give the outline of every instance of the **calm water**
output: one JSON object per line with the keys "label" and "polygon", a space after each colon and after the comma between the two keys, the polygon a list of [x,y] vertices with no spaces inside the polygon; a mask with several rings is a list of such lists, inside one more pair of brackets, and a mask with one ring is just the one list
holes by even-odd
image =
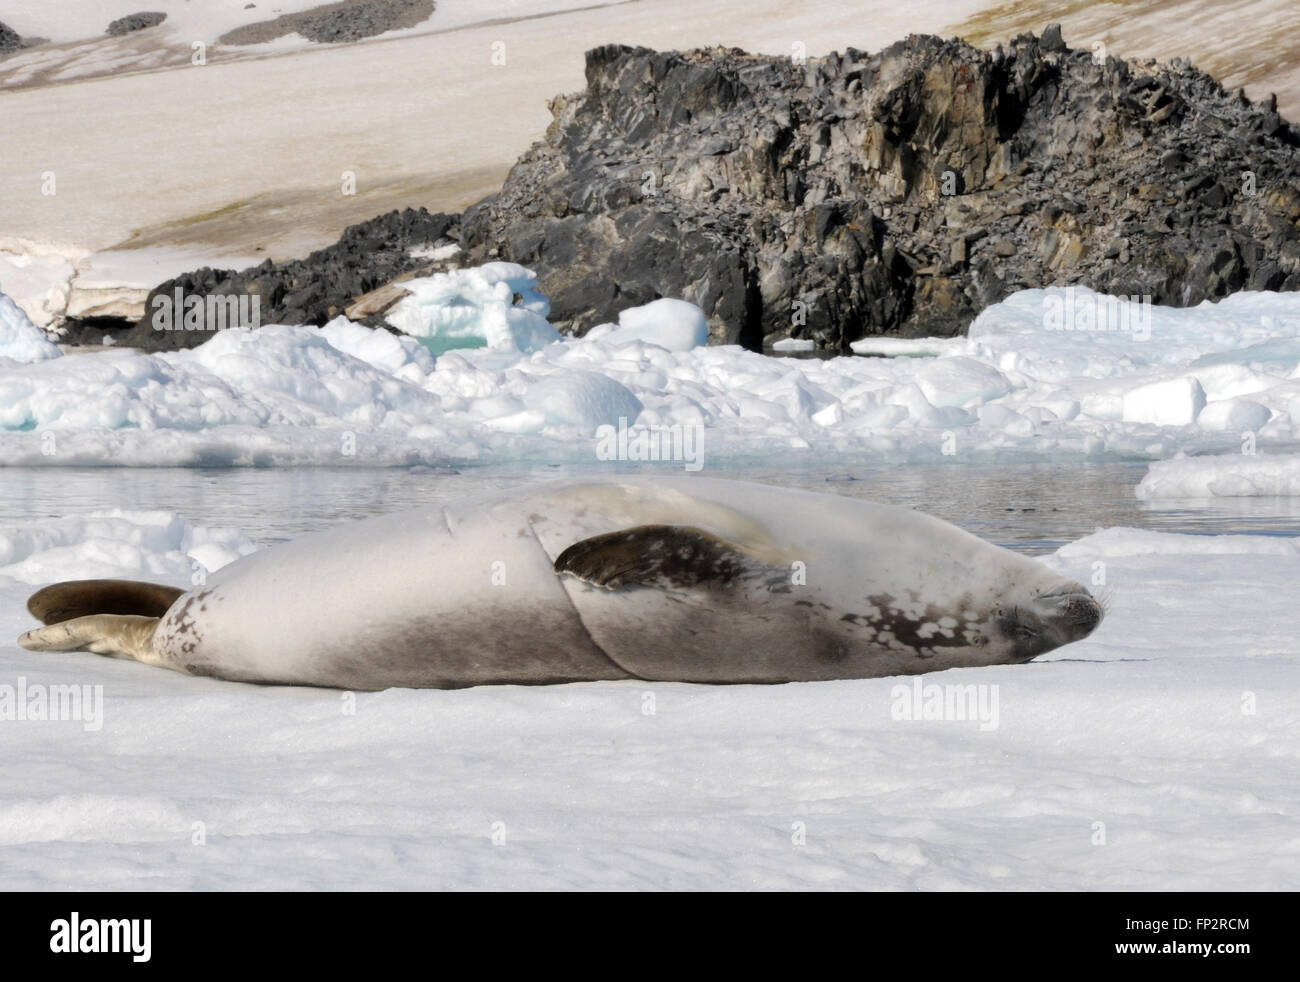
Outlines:
{"label": "calm water", "polygon": [[[1032,554],[1049,551],[1102,527],[1127,526],[1179,532],[1300,535],[1300,498],[1276,498],[1146,503],[1134,498],[1133,488],[1147,470],[1141,463],[1093,463],[973,464],[968,462],[943,465],[849,465],[776,467],[765,465],[709,466],[703,474],[825,491],[893,503],[929,512],[999,544]],[[447,472],[394,469],[187,470],[183,469],[32,468],[0,469],[0,526],[106,508],[176,511],[195,524],[237,527],[266,544],[341,522],[545,480],[610,474],[609,464],[587,466],[498,466]],[[619,468],[626,473],[683,473],[661,465]]]}

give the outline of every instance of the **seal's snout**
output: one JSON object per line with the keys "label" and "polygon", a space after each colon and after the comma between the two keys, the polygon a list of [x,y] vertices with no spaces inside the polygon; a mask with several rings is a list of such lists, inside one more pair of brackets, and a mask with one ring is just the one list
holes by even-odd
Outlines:
{"label": "seal's snout", "polygon": [[1037,598],[1037,604],[1041,609],[1040,614],[1058,631],[1062,638],[1061,644],[1076,641],[1088,636],[1100,623],[1104,615],[1103,607],[1085,588],[1075,582],[1066,587]]}

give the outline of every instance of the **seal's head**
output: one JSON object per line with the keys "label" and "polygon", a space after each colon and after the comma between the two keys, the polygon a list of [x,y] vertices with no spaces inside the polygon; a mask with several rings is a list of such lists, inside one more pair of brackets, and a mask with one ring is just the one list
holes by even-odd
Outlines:
{"label": "seal's head", "polygon": [[1100,623],[1104,615],[1103,606],[1078,582],[1067,581],[1040,591],[1033,591],[1026,601],[1014,604],[997,604],[988,623],[989,643],[1006,649],[1013,661],[1027,661],[1061,646],[1086,638]]}
{"label": "seal's head", "polygon": [[1081,584],[1061,575],[1040,560],[1003,548],[930,516],[897,510],[886,513],[869,540],[882,545],[853,554],[851,584],[860,583],[866,598],[846,600],[846,639],[895,652],[898,672],[903,673],[991,665],[1023,663],[1088,636],[1105,616],[1102,604]]}

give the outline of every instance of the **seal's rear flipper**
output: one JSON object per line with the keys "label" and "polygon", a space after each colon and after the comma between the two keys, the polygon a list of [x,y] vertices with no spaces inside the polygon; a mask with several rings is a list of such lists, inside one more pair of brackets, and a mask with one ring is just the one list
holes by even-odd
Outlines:
{"label": "seal's rear flipper", "polygon": [[30,597],[27,604],[29,612],[47,626],[95,614],[126,615],[160,618],[185,591],[172,587],[142,582],[106,579],[91,579],[56,583],[39,590]]}
{"label": "seal's rear flipper", "polygon": [[67,651],[84,649],[94,653],[132,659],[151,664],[161,664],[154,652],[151,641],[160,618],[137,615],[98,614],[73,618],[25,633],[18,640],[19,645],[28,650],[47,651]]}
{"label": "seal's rear flipper", "polygon": [[555,573],[569,573],[585,582],[612,590],[632,586],[724,588],[733,586],[739,581],[759,574],[765,567],[738,545],[693,526],[643,525],[585,539],[566,548],[554,562]]}

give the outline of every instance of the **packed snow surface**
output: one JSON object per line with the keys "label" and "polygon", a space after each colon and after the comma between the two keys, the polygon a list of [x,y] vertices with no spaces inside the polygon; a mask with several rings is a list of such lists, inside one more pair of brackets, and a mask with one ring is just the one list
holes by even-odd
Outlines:
{"label": "packed snow surface", "polygon": [[[197,349],[151,355],[125,350],[47,357],[51,352],[21,319],[7,331],[22,359],[43,358],[38,364],[0,363],[0,463],[148,465],[398,464],[515,459],[595,460],[597,429],[624,421],[634,431],[697,427],[705,458],[795,452],[876,454],[918,461],[954,455],[1160,459],[1176,453],[1235,452],[1246,432],[1262,454],[1294,451],[1300,438],[1300,294],[1244,293],[1186,310],[1128,303],[1077,288],[1023,291],[981,313],[965,338],[897,342],[890,358],[776,359],[730,346],[702,346],[707,329],[697,307],[671,297],[622,312],[617,325],[599,325],[583,339],[561,338],[545,318],[548,305],[528,270],[510,263],[495,263],[414,281],[394,318],[412,337],[372,331],[339,319],[322,328],[280,325],[223,331]],[[888,339],[872,339],[863,350],[889,351]]]}
{"label": "packed snow surface", "polygon": [[[1300,573],[1298,541],[1282,537],[1180,535],[1112,528],[1070,544],[1044,561],[1086,584],[1103,577],[1111,609],[1094,636],[1023,666],[962,670],[930,676],[772,686],[702,686],[638,682],[361,693],[230,684],[89,654],[26,652],[9,641],[33,624],[22,605],[36,585],[64,578],[119,575],[187,586],[257,546],[235,530],[194,527],[173,513],[109,511],[0,528],[0,742],[7,778],[0,790],[0,889],[651,888],[1276,890],[1293,888],[1300,873],[1300,663],[1289,596]],[[79,686],[56,719],[39,719],[56,686]],[[952,691],[979,709],[926,717]]]}

